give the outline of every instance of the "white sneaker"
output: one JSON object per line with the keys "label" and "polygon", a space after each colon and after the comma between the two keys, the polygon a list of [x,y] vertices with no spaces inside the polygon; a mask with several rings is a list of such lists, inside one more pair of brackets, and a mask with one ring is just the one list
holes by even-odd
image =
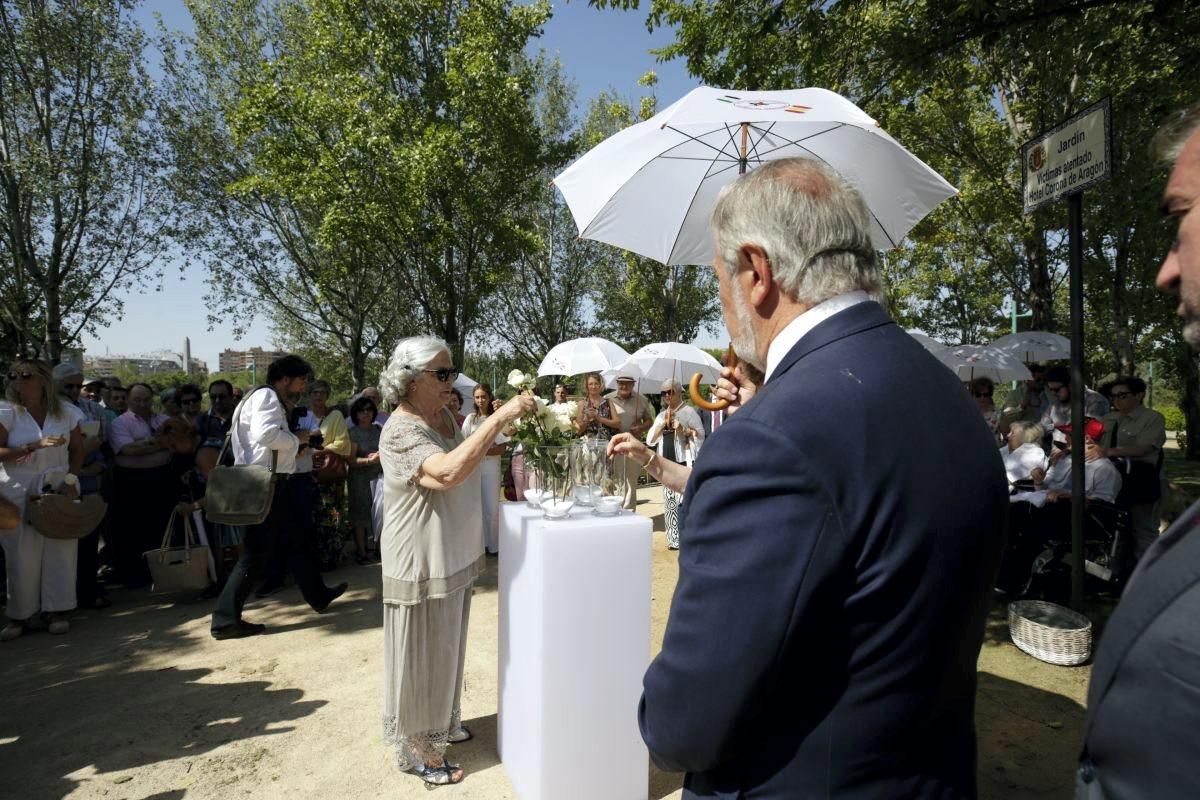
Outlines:
{"label": "white sneaker", "polygon": [[67,620],[60,618],[53,618],[49,621],[47,630],[50,634],[61,635],[67,633],[70,628],[69,623]]}
{"label": "white sneaker", "polygon": [[21,636],[24,632],[24,625],[20,622],[13,621],[7,624],[0,632],[0,641],[12,641]]}

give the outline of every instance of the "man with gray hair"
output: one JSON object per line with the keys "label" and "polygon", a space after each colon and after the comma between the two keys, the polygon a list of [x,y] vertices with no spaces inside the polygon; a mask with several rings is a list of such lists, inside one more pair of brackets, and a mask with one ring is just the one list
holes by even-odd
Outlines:
{"label": "man with gray hair", "polygon": [[[1200,505],[1195,503],[1145,551],[1128,583],[1122,599],[1104,629],[1092,668],[1082,749],[1077,772],[1077,797],[1096,799],[1126,797],[1167,799],[1200,797],[1200,711],[1200,626],[1200,536],[1194,532],[1200,523]],[[1156,278],[1159,289],[1179,298],[1178,314],[1184,319],[1183,337],[1195,349],[1200,350],[1200,185],[1200,103],[1174,116],[1155,139],[1160,156],[1173,166],[1161,206],[1164,216],[1177,222],[1177,234]]]}
{"label": "man with gray hair", "polygon": [[679,578],[661,651],[646,673],[638,719],[654,761],[665,769],[686,770],[684,797],[747,797],[972,798],[976,795],[974,712],[976,664],[1003,538],[1008,483],[995,441],[956,376],[891,320],[876,300],[881,281],[868,210],[859,192],[829,168],[814,160],[790,159],[762,165],[725,189],[713,212],[719,292],[724,318],[740,359],[763,369],[766,382],[708,440],[699,454],[685,494]]}

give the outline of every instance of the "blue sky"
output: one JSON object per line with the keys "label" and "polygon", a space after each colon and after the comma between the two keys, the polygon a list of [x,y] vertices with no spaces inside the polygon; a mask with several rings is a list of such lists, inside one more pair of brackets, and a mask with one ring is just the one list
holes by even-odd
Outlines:
{"label": "blue sky", "polygon": [[[558,55],[566,71],[577,82],[579,113],[585,111],[588,100],[607,88],[633,99],[641,95],[636,80],[648,70],[655,70],[660,78],[657,90],[660,107],[669,104],[700,83],[688,76],[681,60],[659,64],[648,51],[668,43],[672,37],[669,31],[646,32],[645,12],[599,11],[577,1],[553,3],[554,14],[540,39],[531,44],[533,50],[541,48]],[[207,361],[210,370],[217,370],[217,354],[226,347],[241,349],[254,345],[268,347],[273,344],[271,330],[265,320],[256,319],[246,337],[240,341],[223,331],[208,331],[207,312],[202,299],[207,287],[198,269],[181,272],[179,263],[165,263],[162,285],[125,295],[125,312],[120,322],[83,339],[88,354],[134,354],[164,349],[181,351],[184,337],[190,336],[193,356]],[[191,30],[190,18],[181,0],[146,0],[136,13],[137,20],[151,28],[157,12],[171,29]]]}

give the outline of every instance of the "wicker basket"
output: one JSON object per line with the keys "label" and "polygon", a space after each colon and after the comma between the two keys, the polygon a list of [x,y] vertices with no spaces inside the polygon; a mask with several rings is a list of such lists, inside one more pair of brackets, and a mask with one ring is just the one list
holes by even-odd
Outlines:
{"label": "wicker basket", "polygon": [[1052,664],[1071,666],[1085,663],[1091,657],[1092,643],[1092,625],[1089,619],[1081,614],[1059,605],[1043,601],[1023,600],[1010,603],[1008,607],[1008,623],[1012,640],[1017,647],[1029,655]]}

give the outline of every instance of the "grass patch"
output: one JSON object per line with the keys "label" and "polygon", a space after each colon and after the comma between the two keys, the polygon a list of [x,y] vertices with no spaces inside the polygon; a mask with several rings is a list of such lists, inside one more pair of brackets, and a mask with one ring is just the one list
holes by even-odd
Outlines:
{"label": "grass patch", "polygon": [[1200,498],[1200,461],[1187,461],[1184,456],[1184,452],[1177,448],[1165,448],[1164,454],[1163,472],[1168,480],[1178,485],[1185,495],[1189,505]]}

